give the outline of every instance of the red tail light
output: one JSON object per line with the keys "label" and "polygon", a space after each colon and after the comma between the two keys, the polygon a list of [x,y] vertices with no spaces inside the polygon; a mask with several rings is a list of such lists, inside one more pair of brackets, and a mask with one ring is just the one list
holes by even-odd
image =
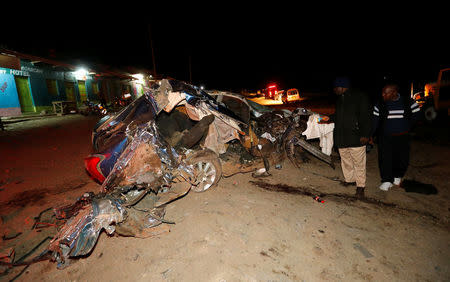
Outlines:
{"label": "red tail light", "polygon": [[100,155],[95,155],[85,158],[85,167],[88,172],[93,179],[101,183],[105,180],[105,176],[102,173],[99,166],[100,162],[104,159],[104,156]]}

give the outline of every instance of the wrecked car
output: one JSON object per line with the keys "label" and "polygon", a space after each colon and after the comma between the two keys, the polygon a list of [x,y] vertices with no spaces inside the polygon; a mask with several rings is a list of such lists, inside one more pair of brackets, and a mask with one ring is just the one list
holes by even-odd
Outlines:
{"label": "wrecked car", "polygon": [[[269,163],[279,163],[286,155],[297,167],[300,159],[306,159],[304,153],[300,158],[294,153],[304,150],[332,165],[331,157],[321,153],[316,146],[312,146],[301,137],[301,133],[306,129],[306,122],[312,113],[308,110],[299,108],[292,112],[288,110],[276,110],[256,103],[238,94],[221,91],[211,91],[207,93],[189,85],[175,80],[163,80],[161,85],[155,93],[162,104],[166,105],[164,109],[156,112],[155,107],[150,104],[147,96],[141,96],[129,106],[113,117],[106,117],[99,122],[93,133],[93,145],[96,153],[85,160],[86,168],[93,178],[102,183],[109,174],[115,163],[127,144],[126,130],[127,126],[150,119],[154,120],[163,138],[173,147],[180,149],[206,148],[219,155],[227,151],[228,142],[232,140],[239,140],[241,145],[254,157],[264,159],[266,170]],[[221,176],[217,175],[216,180]]]}
{"label": "wrecked car", "polygon": [[307,128],[307,123],[310,116],[314,114],[312,111],[302,108],[298,108],[293,111],[284,109],[278,110],[264,106],[250,100],[239,94],[223,91],[210,91],[209,93],[217,102],[222,104],[233,111],[245,124],[245,134],[239,135],[240,142],[254,157],[261,157],[264,161],[266,171],[268,171],[271,164],[278,164],[286,157],[297,167],[307,159],[306,151],[334,168],[334,164],[332,158],[328,155],[324,154],[318,147],[308,143],[302,134]]}
{"label": "wrecked car", "polygon": [[175,80],[162,80],[114,116],[107,116],[101,119],[93,130],[92,141],[95,153],[85,159],[86,169],[93,178],[102,185],[98,193],[86,193],[73,204],[55,208],[56,217],[65,222],[59,229],[48,248],[59,268],[64,268],[74,258],[89,254],[92,250],[102,230],[110,234],[116,233],[120,235],[146,238],[166,232],[170,221],[164,219],[166,205],[176,199],[185,195],[191,190],[198,192],[206,191],[217,184],[223,173],[219,156],[227,151],[227,142],[237,140],[251,154],[264,160],[265,171],[269,170],[271,163],[279,163],[285,155],[297,166],[296,148],[311,153],[320,159],[332,165],[331,158],[306,141],[300,134],[306,129],[306,121],[311,112],[305,109],[298,109],[292,112],[285,110],[275,110],[259,105],[230,92],[208,93],[188,84]]}

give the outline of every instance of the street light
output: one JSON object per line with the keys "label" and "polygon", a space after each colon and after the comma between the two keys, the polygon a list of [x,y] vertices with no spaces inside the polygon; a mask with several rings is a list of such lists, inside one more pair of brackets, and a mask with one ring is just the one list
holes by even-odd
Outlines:
{"label": "street light", "polygon": [[73,72],[74,75],[77,80],[86,80],[86,75],[87,77],[88,71],[84,68],[80,68]]}
{"label": "street light", "polygon": [[135,74],[131,76],[136,79],[136,82],[143,84],[144,82],[144,75],[142,74]]}

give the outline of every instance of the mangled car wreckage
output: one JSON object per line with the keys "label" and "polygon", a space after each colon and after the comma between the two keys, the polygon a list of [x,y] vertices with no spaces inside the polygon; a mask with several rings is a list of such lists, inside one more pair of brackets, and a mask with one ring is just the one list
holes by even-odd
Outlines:
{"label": "mangled car wreckage", "polygon": [[101,231],[105,230],[109,234],[116,233],[123,236],[148,237],[164,232],[165,223],[171,223],[164,219],[166,204],[186,194],[191,190],[202,192],[216,185],[221,177],[222,171],[219,155],[226,152],[228,142],[235,139],[252,155],[263,159],[267,172],[271,163],[279,162],[285,155],[297,165],[296,147],[311,153],[320,159],[332,165],[331,157],[324,154],[317,148],[307,142],[301,134],[306,128],[306,122],[311,112],[304,109],[298,109],[294,111],[278,111],[255,104],[238,95],[225,92],[208,93],[188,84],[174,80],[162,80],[116,115],[103,118],[94,129],[92,141],[96,153],[85,159],[86,169],[101,185],[101,190],[97,193],[87,193],[71,205],[55,208],[56,217],[65,221],[47,248],[60,268],[67,266],[72,258],[89,254],[95,245]]}

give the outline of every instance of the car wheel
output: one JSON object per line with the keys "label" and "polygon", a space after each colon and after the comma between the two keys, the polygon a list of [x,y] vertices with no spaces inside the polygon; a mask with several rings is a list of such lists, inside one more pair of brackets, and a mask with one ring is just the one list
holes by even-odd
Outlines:
{"label": "car wheel", "polygon": [[425,107],[424,113],[425,119],[429,122],[431,122],[435,120],[437,116],[437,113],[435,109],[432,105]]}
{"label": "car wheel", "polygon": [[200,155],[189,160],[188,162],[192,167],[194,171],[195,179],[194,183],[195,183],[191,189],[195,192],[203,192],[217,185],[222,175],[222,169],[221,164],[219,159],[216,155],[208,154],[200,154]]}

